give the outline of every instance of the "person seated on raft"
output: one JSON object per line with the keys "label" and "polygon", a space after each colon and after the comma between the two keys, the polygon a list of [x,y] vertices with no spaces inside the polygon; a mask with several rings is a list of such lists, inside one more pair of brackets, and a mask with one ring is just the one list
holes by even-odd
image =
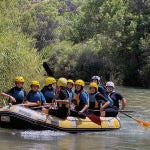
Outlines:
{"label": "person seated on raft", "polygon": [[31,107],[36,106],[40,106],[42,102],[44,105],[46,102],[45,98],[42,93],[42,92],[39,91],[40,83],[38,81],[34,80],[31,82],[30,88],[31,86],[31,89],[28,94],[27,97],[27,99],[23,105],[26,106]]}
{"label": "person seated on raft", "polygon": [[47,103],[52,104],[54,99],[55,99],[56,94],[55,96],[56,83],[56,79],[52,77],[47,77],[49,78],[46,78],[45,82],[46,84],[41,91],[43,94],[45,98]]}
{"label": "person seated on raft", "polygon": [[103,104],[104,103],[108,101],[98,90],[98,86],[97,83],[93,82],[92,81],[89,85],[89,91],[90,89],[89,94],[89,113],[96,114],[94,115],[100,116],[100,110],[99,112],[100,108],[100,104],[102,103],[103,100]]}
{"label": "person seated on raft", "polygon": [[73,89],[72,91],[74,85],[74,81],[70,79],[68,79],[67,82],[67,90],[69,97],[69,108],[71,105],[71,103],[73,99],[74,95]]}
{"label": "person seated on raft", "polygon": [[24,88],[23,89],[24,81],[25,81],[23,77],[21,76],[17,76],[15,79],[15,86],[9,90],[5,92],[1,93],[1,95],[5,98],[9,98],[9,102],[13,104],[13,105],[17,104],[21,104],[25,101],[23,100],[26,100],[26,92]]}
{"label": "person seated on raft", "polygon": [[88,113],[89,102],[88,95],[86,91],[84,89],[85,84],[83,80],[79,79],[75,81],[75,87],[74,98],[72,102],[72,105],[70,109],[70,116],[81,117],[81,118],[85,118],[87,113]]}
{"label": "person seated on raft", "polygon": [[62,77],[60,78],[59,78],[57,82],[56,93],[56,98],[55,102],[57,103],[57,109],[49,109],[49,114],[60,118],[64,119],[66,118],[68,114],[69,102],[69,96],[67,90],[67,79],[66,79]]}
{"label": "person seated on raft", "polygon": [[96,75],[91,78],[91,82],[93,82],[97,83],[98,87],[98,91],[104,96],[106,97],[106,91],[105,87],[101,84],[101,78],[98,76]]}
{"label": "person seated on raft", "polygon": [[[106,83],[106,87],[108,99],[109,99],[113,100],[113,104],[106,102],[101,108],[100,106],[101,117],[116,117],[118,113],[118,110],[124,110],[126,104],[126,100],[120,93],[115,91],[115,86],[113,82],[110,81]],[[119,109],[119,101],[121,101],[122,102],[121,107],[121,109]]]}

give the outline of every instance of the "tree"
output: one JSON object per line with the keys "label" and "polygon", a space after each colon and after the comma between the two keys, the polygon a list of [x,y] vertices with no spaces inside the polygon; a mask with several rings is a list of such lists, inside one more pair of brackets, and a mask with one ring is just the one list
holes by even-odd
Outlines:
{"label": "tree", "polygon": [[19,4],[26,1],[21,1],[19,0],[14,2],[13,0],[6,0],[0,2],[0,8],[1,6],[0,13],[0,81],[1,79],[0,86],[0,91],[4,91],[9,88],[7,87],[12,87],[12,83],[15,77],[19,75],[23,76],[25,79],[25,86],[28,90],[29,88],[30,82],[32,79],[36,79],[41,80],[43,77],[43,69],[41,68],[42,60],[39,55],[34,48],[34,41],[26,35],[27,34],[22,33],[21,19],[22,15],[20,14],[25,6],[21,7]]}

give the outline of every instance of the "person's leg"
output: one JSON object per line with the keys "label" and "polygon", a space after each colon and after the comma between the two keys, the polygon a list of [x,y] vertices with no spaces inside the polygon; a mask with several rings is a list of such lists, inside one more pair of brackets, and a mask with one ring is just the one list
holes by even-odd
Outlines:
{"label": "person's leg", "polygon": [[104,111],[103,110],[100,114],[101,117],[105,117],[106,116],[106,112]]}
{"label": "person's leg", "polygon": [[105,117],[116,117],[118,113],[118,111],[116,111],[112,108],[109,108],[105,110]]}

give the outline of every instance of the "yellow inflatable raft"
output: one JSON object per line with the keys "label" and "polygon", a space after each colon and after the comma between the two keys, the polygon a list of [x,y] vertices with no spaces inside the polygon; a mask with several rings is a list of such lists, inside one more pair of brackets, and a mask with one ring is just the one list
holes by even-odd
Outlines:
{"label": "yellow inflatable raft", "polygon": [[0,108],[0,127],[3,128],[23,129],[42,130],[58,130],[72,133],[83,132],[97,132],[110,130],[119,129],[121,125],[120,124],[120,120],[117,116],[116,118],[110,117],[99,117],[90,115],[84,119],[79,118],[75,117],[69,116],[65,119],[62,119],[33,110],[29,108],[17,105],[9,105],[11,106],[6,106],[2,108]]}

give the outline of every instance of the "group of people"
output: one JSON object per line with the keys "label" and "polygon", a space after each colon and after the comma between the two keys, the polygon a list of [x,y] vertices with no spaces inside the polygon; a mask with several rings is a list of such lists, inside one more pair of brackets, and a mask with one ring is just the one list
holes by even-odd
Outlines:
{"label": "group of people", "polygon": [[[58,82],[54,77],[50,77],[46,78],[45,82],[45,86],[40,90],[40,84],[37,80],[32,81],[30,86],[31,90],[26,95],[26,91],[23,87],[25,81],[23,77],[19,76],[15,78],[15,86],[9,90],[5,92],[2,92],[1,95],[6,98],[9,98],[10,103],[14,105],[18,104],[26,106],[33,108],[39,106],[44,106],[43,109],[48,111],[49,114],[58,117],[65,119],[68,115],[73,116],[84,118],[87,114],[92,113],[95,115],[103,117],[116,117],[118,113],[119,110],[124,110],[126,104],[126,100],[120,93],[115,91],[115,87],[114,83],[110,81],[106,83],[105,87],[101,84],[99,76],[93,76],[89,84],[89,88],[88,93],[85,89],[85,83],[83,80],[79,79],[74,82],[72,79],[67,79],[62,77],[58,79]],[[121,107],[119,107],[119,101],[121,101]]]}

